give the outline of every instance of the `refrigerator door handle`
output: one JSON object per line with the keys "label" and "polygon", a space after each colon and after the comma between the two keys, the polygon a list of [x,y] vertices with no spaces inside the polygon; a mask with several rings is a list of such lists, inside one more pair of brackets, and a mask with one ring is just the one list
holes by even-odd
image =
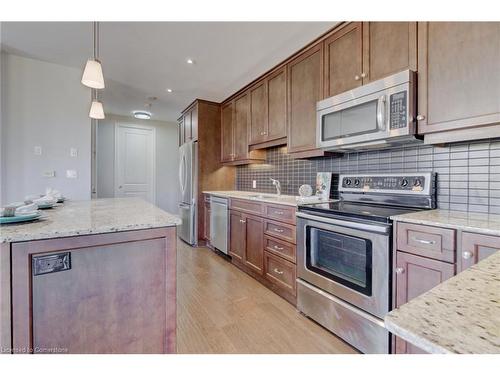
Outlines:
{"label": "refrigerator door handle", "polygon": [[185,187],[185,175],[186,177],[185,165],[186,161],[185,160],[185,156],[183,151],[181,151],[179,169],[179,180],[181,192],[181,195],[184,195]]}

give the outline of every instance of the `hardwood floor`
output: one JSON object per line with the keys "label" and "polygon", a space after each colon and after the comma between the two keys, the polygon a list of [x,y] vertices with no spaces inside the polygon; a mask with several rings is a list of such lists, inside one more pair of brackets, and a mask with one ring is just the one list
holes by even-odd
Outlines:
{"label": "hardwood floor", "polygon": [[179,240],[178,245],[178,275],[177,353],[357,353],[354,349],[315,323],[299,313],[293,306],[232,265],[227,261],[206,248],[191,248]]}

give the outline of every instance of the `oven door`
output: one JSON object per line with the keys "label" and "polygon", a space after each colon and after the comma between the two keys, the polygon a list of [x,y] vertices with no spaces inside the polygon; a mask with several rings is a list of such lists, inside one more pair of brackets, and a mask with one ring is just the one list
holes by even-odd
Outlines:
{"label": "oven door", "polygon": [[297,259],[298,277],[323,290],[363,310],[381,318],[389,311],[390,245],[390,225],[371,224],[328,218],[302,213],[297,213]]}

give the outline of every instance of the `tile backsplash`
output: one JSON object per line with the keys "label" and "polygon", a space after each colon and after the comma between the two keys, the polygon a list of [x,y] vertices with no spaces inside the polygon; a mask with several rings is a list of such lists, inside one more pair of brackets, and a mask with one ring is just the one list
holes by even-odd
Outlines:
{"label": "tile backsplash", "polygon": [[[340,156],[334,156],[305,160],[296,160],[287,155],[285,147],[278,147],[267,150],[266,164],[256,164],[237,167],[237,186],[239,190],[273,193],[276,191],[269,178],[275,178],[281,182],[283,194],[296,195],[301,184],[308,184],[314,187],[316,172],[349,173],[397,173],[434,171],[438,176],[438,208],[454,210],[500,214],[500,139],[486,141],[454,144],[441,146],[420,145],[373,151],[347,153]],[[252,190],[252,180],[256,180],[257,188]]]}

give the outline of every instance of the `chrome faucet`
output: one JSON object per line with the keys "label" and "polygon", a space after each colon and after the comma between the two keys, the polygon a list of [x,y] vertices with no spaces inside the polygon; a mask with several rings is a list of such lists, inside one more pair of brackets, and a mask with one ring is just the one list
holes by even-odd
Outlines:
{"label": "chrome faucet", "polygon": [[277,191],[277,195],[280,196],[281,194],[281,186],[280,181],[276,180],[277,179],[270,178],[270,181],[271,179],[273,185],[276,187]]}

